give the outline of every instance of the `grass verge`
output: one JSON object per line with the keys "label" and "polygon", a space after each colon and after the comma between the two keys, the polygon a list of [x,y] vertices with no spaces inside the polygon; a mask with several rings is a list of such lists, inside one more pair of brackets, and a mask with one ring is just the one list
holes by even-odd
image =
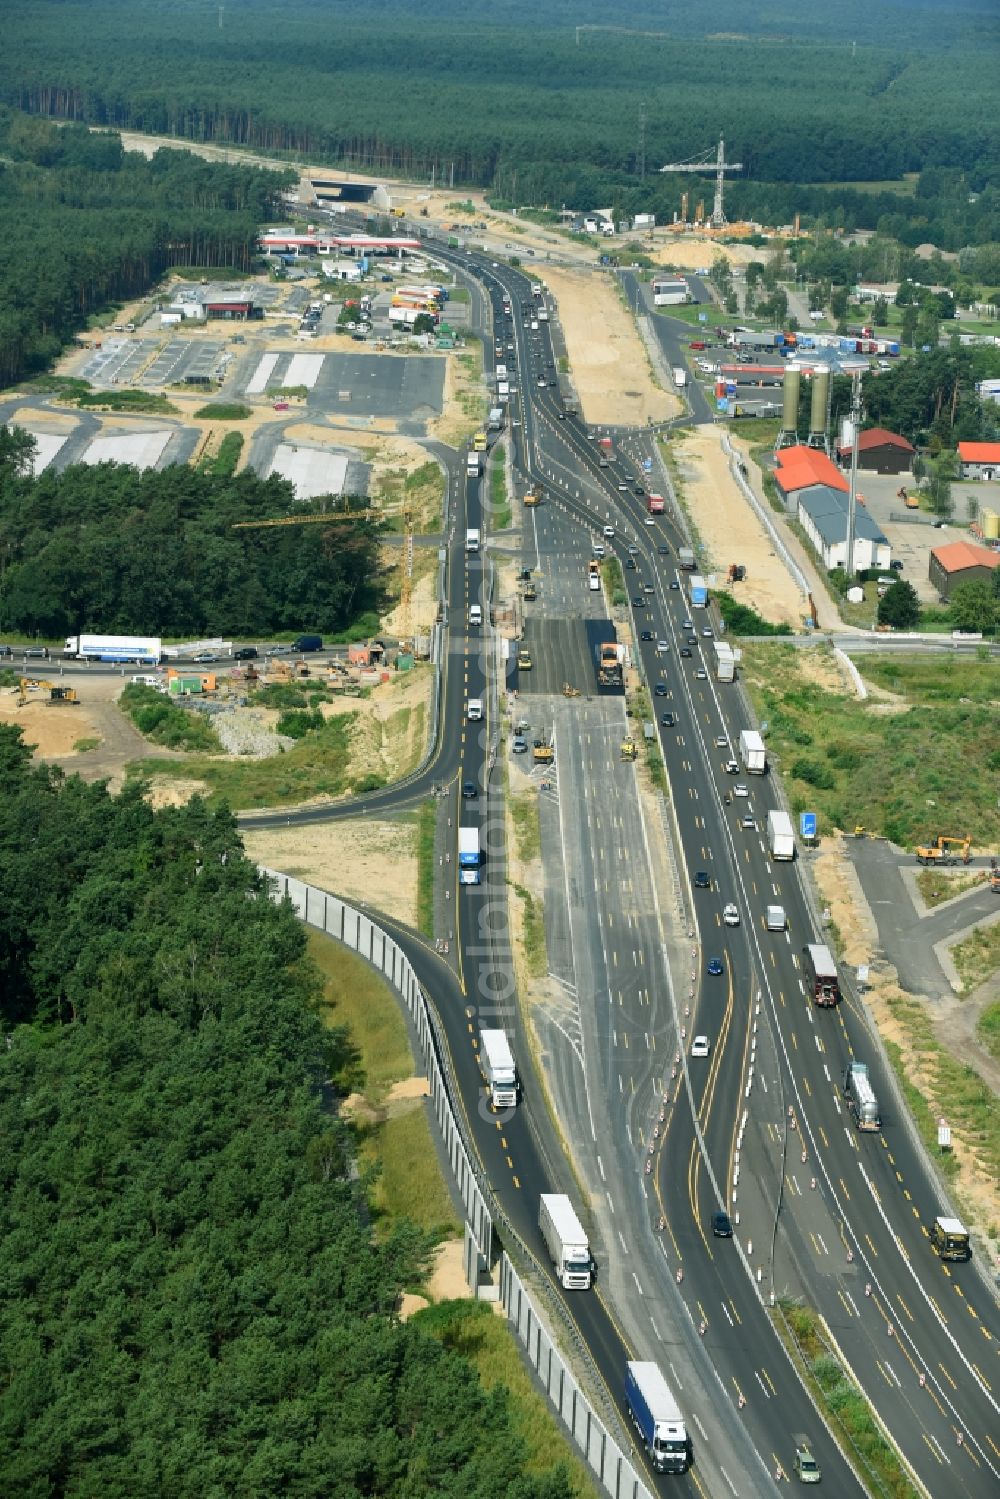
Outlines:
{"label": "grass verge", "polygon": [[512,513],[507,491],[503,444],[496,444],[490,456],[490,474],[491,530],[501,531],[511,527]]}
{"label": "grass verge", "polygon": [[343,945],[307,927],[307,952],[324,979],[324,1021],[330,1026],[347,1030],[352,1050],[337,1072],[336,1081],[339,1091],[362,1091],[372,1107],[382,1102],[393,1084],[413,1075],[414,1066],[403,1014],[387,985],[367,963]]}
{"label": "grass verge", "polygon": [[218,453],[214,457],[203,461],[200,467],[205,471],[215,476],[228,477],[235,473],[244,446],[244,438],[241,433],[234,431],[226,433],[220,445]]}
{"label": "grass verge", "polygon": [[917,873],[916,882],[921,896],[927,908],[933,908],[983,883],[983,873],[952,873],[932,868],[924,868]]}
{"label": "grass verge", "polygon": [[743,645],[742,676],[760,720],[766,721],[770,759],[783,775],[793,813],[816,810],[821,834],[860,823],[904,846],[914,847],[941,831],[959,834],[972,827],[981,845],[1000,843],[1000,814],[994,790],[1000,758],[995,739],[995,701],[1000,695],[1000,663],[895,655],[885,659],[862,658],[859,666],[866,681],[894,695],[889,712],[885,701],[860,702],[848,695],[828,656],[775,643]]}
{"label": "grass verge", "polygon": [[[983,1175],[994,1182],[1000,1179],[1000,1114],[991,1090],[977,1072],[942,1047],[937,1040],[925,1005],[903,993],[884,1000],[892,1021],[903,1033],[906,1048],[886,1038],[886,1049],[929,1155],[936,1161],[943,1175],[950,1180],[958,1179],[962,1154],[973,1157]],[[938,1117],[945,1113],[952,1127],[954,1150],[941,1152],[937,1145]]]}
{"label": "grass verge", "polygon": [[[485,1390],[501,1385],[509,1392],[513,1428],[527,1448],[526,1471],[536,1476],[551,1475],[554,1481],[561,1469],[568,1476],[571,1493],[578,1499],[597,1499],[597,1490],[584,1462],[565,1446],[565,1434],[544,1397],[535,1388],[512,1337],[501,1321],[485,1303],[451,1301],[419,1311],[413,1319],[422,1331],[438,1338],[444,1346],[464,1356],[476,1369]],[[554,1455],[565,1453],[561,1461],[554,1461]]]}
{"label": "grass verge", "polygon": [[988,1007],[983,1013],[978,1023],[977,1031],[982,1043],[993,1056],[1000,1059],[1000,1002]]}
{"label": "grass verge", "polygon": [[512,796],[509,801],[509,811],[514,830],[517,857],[523,863],[528,863],[540,856],[541,848],[540,823],[537,800],[534,794],[519,796]]}
{"label": "grass verge", "polygon": [[99,737],[82,738],[74,742],[73,749],[75,753],[85,753],[95,749],[100,745],[101,741]]}
{"label": "grass verge", "polygon": [[1000,968],[1000,921],[994,921],[989,925],[979,926],[963,941],[949,949],[962,983],[963,993],[968,995]]}
{"label": "grass verge", "polygon": [[918,1499],[918,1492],[911,1483],[894,1449],[886,1440],[864,1396],[825,1341],[819,1319],[810,1309],[797,1303],[782,1301],[773,1319],[778,1334],[795,1359],[814,1397],[827,1416],[830,1426],[842,1449],[855,1457],[877,1484],[879,1492],[895,1499]]}
{"label": "grass verge", "polygon": [[523,908],[523,943],[525,960],[529,976],[533,978],[543,977],[547,971],[547,955],[545,942],[544,915],[542,901],[538,900],[522,885],[512,881],[512,888],[517,897],[521,900]]}
{"label": "grass verge", "polygon": [[431,799],[420,805],[417,816],[417,834],[418,888],[417,901],[418,927],[423,935],[434,940],[434,895],[436,871],[435,842],[437,807],[435,800]]}
{"label": "grass verge", "polygon": [[369,1127],[365,1134],[361,1149],[362,1160],[377,1164],[379,1171],[371,1191],[371,1209],[377,1220],[380,1235],[388,1235],[401,1220],[411,1221],[437,1241],[457,1236],[461,1229],[440,1169],[423,1102],[419,1098],[406,1100],[403,1109]]}

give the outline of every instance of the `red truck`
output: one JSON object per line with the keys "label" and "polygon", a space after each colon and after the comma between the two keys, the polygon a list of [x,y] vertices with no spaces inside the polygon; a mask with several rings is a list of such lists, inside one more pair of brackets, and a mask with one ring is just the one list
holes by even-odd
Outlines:
{"label": "red truck", "polygon": [[664,514],[665,504],[664,498],[661,494],[651,493],[647,496],[647,509],[650,514]]}

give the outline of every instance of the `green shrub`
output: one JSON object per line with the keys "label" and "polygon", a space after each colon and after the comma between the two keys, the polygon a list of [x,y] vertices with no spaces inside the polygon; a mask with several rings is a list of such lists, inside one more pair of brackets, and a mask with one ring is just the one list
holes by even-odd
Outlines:
{"label": "green shrub", "polygon": [[828,790],[833,789],[836,783],[833,773],[818,762],[810,760],[804,757],[800,757],[794,761],[791,767],[791,773],[793,777],[819,789]]}
{"label": "green shrub", "polygon": [[325,721],[319,709],[302,711],[292,710],[283,712],[279,718],[276,731],[283,736],[295,739],[303,739],[307,733],[322,729]]}

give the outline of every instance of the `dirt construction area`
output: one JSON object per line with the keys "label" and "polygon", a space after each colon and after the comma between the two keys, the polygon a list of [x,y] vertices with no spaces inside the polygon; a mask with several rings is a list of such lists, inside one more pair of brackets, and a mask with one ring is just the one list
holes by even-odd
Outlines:
{"label": "dirt construction area", "polygon": [[357,906],[369,902],[415,928],[417,924],[417,884],[416,823],[401,818],[390,821],[365,820],[267,830],[249,830],[243,835],[247,854],[257,862],[336,893]]}
{"label": "dirt construction area", "polygon": [[712,570],[721,583],[731,562],[746,566],[745,581],[731,586],[734,597],[773,623],[786,623],[799,630],[805,610],[801,596],[759,520],[742,495],[729,470],[729,461],[722,447],[722,432],[714,426],[701,426],[670,443],[670,451],[679,466],[684,505],[710,557]]}
{"label": "dirt construction area", "polygon": [[650,371],[648,358],[631,316],[620,297],[616,284],[608,275],[570,270],[555,270],[547,266],[540,273],[557,304],[572,377],[584,419],[590,424],[644,426],[650,421],[664,422],[681,411],[680,399],[656,386]]}

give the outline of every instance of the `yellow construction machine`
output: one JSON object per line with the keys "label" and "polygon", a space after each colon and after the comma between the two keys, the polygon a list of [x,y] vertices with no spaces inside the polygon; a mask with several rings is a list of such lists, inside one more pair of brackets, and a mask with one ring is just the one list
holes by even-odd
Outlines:
{"label": "yellow construction machine", "polygon": [[971,836],[957,837],[939,835],[934,844],[930,846],[917,846],[916,853],[917,861],[923,865],[947,865],[956,863],[960,854],[951,852],[952,847],[961,850],[961,859],[963,864],[968,865],[971,859]]}
{"label": "yellow construction machine", "polygon": [[562,695],[567,698],[575,698],[580,696],[580,690],[576,688],[569,683],[564,683],[562,689]]}
{"label": "yellow construction machine", "polygon": [[636,760],[638,755],[638,747],[634,741],[630,738],[626,738],[621,742],[620,749],[620,759],[624,762],[632,762]]}
{"label": "yellow construction machine", "polygon": [[23,706],[29,699],[29,692],[36,689],[48,689],[50,696],[46,701],[48,705],[57,705],[64,704],[79,705],[79,699],[75,688],[56,684],[46,680],[22,677],[19,682],[18,706]]}

